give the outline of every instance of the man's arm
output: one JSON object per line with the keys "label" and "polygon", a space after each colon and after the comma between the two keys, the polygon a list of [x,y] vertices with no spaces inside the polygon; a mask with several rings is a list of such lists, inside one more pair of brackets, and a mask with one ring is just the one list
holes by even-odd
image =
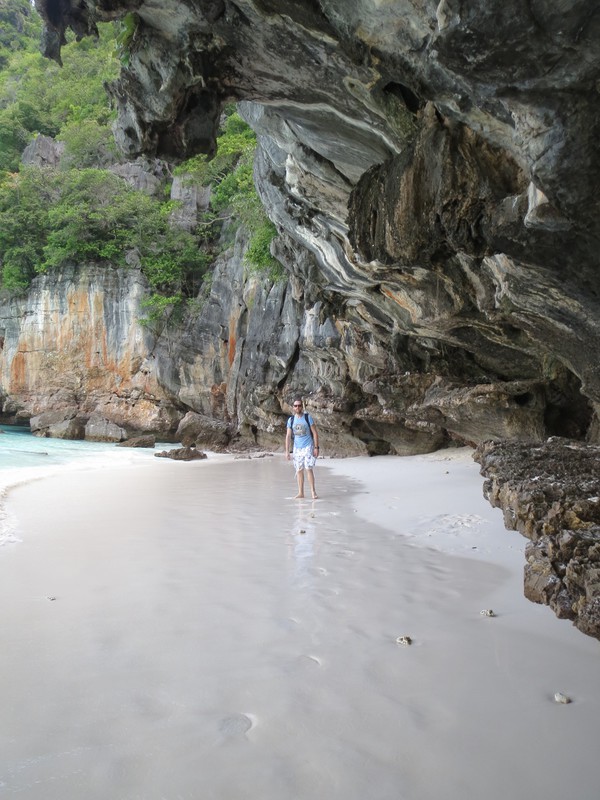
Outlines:
{"label": "man's arm", "polygon": [[291,445],[292,433],[291,429],[288,425],[286,433],[285,446],[286,459],[289,460],[290,456]]}
{"label": "man's arm", "polygon": [[313,454],[317,457],[319,453],[319,443],[318,434],[316,426],[313,421],[313,423],[310,427],[311,432],[313,440]]}

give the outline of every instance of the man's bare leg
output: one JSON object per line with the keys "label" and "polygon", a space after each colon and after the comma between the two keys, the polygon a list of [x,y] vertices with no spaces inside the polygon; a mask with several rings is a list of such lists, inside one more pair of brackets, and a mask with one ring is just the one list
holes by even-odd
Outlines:
{"label": "man's bare leg", "polygon": [[304,469],[299,469],[296,474],[298,486],[298,493],[294,499],[300,499],[304,498]]}
{"label": "man's bare leg", "polygon": [[307,469],[307,474],[308,480],[311,490],[312,499],[317,499],[318,497],[316,492],[315,485],[314,473],[312,469]]}

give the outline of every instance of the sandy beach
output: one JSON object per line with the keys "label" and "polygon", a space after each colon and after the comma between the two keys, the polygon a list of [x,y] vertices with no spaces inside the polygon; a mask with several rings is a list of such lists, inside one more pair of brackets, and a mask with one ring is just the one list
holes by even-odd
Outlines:
{"label": "sandy beach", "polygon": [[[187,464],[154,459],[132,466],[65,473],[16,487],[8,493],[7,506],[19,540],[0,548],[1,663],[0,678],[0,797],[39,800],[425,800],[501,799],[598,800],[600,776],[597,739],[600,728],[600,644],[522,597],[523,537],[504,529],[501,515],[482,498],[482,478],[468,448],[409,458],[322,459],[317,470],[318,501],[294,501],[295,479],[283,456],[235,460],[221,456]],[[556,691],[572,699],[568,705],[554,702]]]}

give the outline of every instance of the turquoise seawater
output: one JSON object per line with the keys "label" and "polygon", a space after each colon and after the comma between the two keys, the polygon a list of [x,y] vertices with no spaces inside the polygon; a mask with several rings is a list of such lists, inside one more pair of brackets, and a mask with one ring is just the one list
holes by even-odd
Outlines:
{"label": "turquoise seawater", "polygon": [[34,436],[30,431],[29,427],[20,427],[0,425],[0,470],[35,467],[43,467],[47,465],[54,465],[65,464],[82,459],[89,459],[115,451],[115,444],[42,438]]}
{"label": "turquoise seawater", "polygon": [[64,470],[95,468],[106,468],[139,464],[153,458],[154,454],[164,449],[170,449],[178,445],[158,443],[154,449],[142,449],[119,447],[114,443],[77,441],[35,437],[28,427],[20,427],[0,425],[0,546],[19,541],[17,521],[6,510],[6,499],[8,491],[13,487],[26,482],[37,480]]}

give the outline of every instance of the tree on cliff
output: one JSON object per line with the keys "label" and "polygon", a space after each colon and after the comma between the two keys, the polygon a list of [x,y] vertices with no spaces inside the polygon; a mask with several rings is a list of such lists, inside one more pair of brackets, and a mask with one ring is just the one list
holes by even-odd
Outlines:
{"label": "tree on cliff", "polygon": [[35,50],[41,34],[41,20],[28,0],[0,0],[0,70],[5,67],[14,53],[23,50]]}
{"label": "tree on cliff", "polygon": [[69,170],[63,171],[30,166],[0,183],[0,257],[2,261],[2,283],[6,290],[24,290],[35,274],[67,264],[95,262],[126,266],[132,259],[141,266],[153,291],[169,298],[173,304],[191,292],[189,282],[195,280],[197,292],[198,280],[207,268],[206,258],[193,235],[172,226],[164,203],[141,192],[133,190],[120,178],[108,171],[96,169]]}
{"label": "tree on cliff", "polygon": [[215,157],[210,161],[203,155],[193,157],[178,167],[175,172],[186,176],[189,181],[211,187],[210,210],[205,214],[201,224],[205,226],[217,225],[221,221],[232,218],[246,227],[251,235],[245,257],[246,263],[250,271],[267,273],[273,281],[281,279],[284,273],[281,264],[271,255],[270,246],[278,231],[267,217],[255,189],[253,175],[253,163],[256,146],[256,135],[235,110],[233,106],[228,106],[223,116],[221,132],[217,139],[217,149]]}

